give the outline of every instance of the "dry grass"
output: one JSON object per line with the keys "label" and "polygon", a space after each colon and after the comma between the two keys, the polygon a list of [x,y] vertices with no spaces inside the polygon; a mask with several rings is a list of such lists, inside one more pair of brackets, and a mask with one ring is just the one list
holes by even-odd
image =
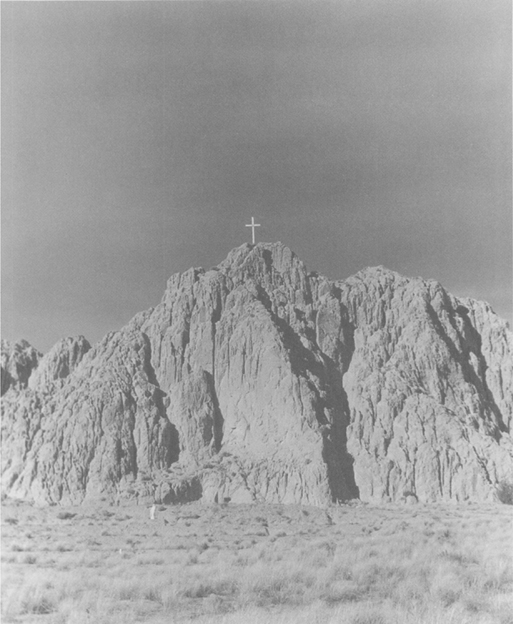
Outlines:
{"label": "dry grass", "polygon": [[511,624],[513,609],[512,524],[513,508],[502,505],[431,506],[363,505],[335,507],[327,510],[289,506],[208,506],[198,503],[160,509],[152,522],[145,507],[40,509],[23,504],[11,504],[3,508],[2,537],[2,622],[86,623],[177,622],[194,620],[203,624],[290,624],[294,623],[351,624]]}

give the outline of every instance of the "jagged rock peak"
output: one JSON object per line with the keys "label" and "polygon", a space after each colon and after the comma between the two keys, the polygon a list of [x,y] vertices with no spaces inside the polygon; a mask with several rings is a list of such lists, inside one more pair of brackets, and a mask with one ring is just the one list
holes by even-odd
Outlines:
{"label": "jagged rock peak", "polygon": [[267,267],[271,265],[282,274],[296,265],[305,266],[292,250],[280,242],[270,243],[265,243],[261,242],[254,245],[246,243],[230,251],[226,259],[220,263],[218,268],[223,271],[231,272],[249,264],[255,263],[259,264],[263,260]]}
{"label": "jagged rock peak", "polygon": [[283,274],[296,269],[306,274],[306,268],[304,264],[292,250],[280,242],[262,243],[253,244],[246,243],[231,250],[223,261],[208,271],[201,267],[192,268],[182,273],[173,274],[168,281],[168,288],[175,289],[181,285],[196,281],[206,274],[214,272],[219,272],[229,277],[236,275],[247,277],[261,277],[266,273],[273,271]]}
{"label": "jagged rock peak", "polygon": [[373,279],[400,280],[409,279],[401,274],[386,267],[382,265],[378,265],[376,266],[370,266],[363,269],[358,272],[352,276],[347,279],[351,280],[358,279],[362,280]]}
{"label": "jagged rock peak", "polygon": [[82,360],[85,354],[91,349],[91,345],[83,335],[76,337],[69,337],[59,340],[41,359],[35,371],[31,376],[28,384],[31,389],[41,389],[46,386],[50,385],[57,380],[64,379],[71,374]]}

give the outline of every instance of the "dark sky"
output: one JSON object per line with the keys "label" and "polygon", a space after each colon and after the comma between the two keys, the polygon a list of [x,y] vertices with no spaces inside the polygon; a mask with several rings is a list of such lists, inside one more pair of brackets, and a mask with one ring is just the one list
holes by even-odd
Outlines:
{"label": "dark sky", "polygon": [[3,338],[25,338],[44,352],[62,336],[83,334],[92,342],[127,322],[137,312],[159,303],[169,275],[196,265],[209,268],[222,260],[232,248],[250,240],[248,223],[253,215],[260,224],[257,240],[284,242],[311,268],[332,278],[344,278],[365,267],[381,264],[406,275],[437,279],[452,293],[487,300],[502,317],[512,320],[511,101],[511,5],[509,0],[340,1],[332,2],[2,2],[2,196]]}

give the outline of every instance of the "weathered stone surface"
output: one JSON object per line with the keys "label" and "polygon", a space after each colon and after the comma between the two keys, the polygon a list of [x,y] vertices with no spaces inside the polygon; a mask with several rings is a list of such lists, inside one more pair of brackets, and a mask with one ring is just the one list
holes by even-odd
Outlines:
{"label": "weathered stone surface", "polygon": [[10,387],[19,390],[25,388],[32,373],[36,368],[40,359],[43,355],[32,347],[27,341],[23,340],[11,345],[7,341],[1,340],[1,392],[2,396]]}
{"label": "weathered stone surface", "polygon": [[89,343],[82,335],[77,338],[69,337],[58,341],[51,350],[40,359],[35,369],[28,382],[29,389],[37,390],[43,390],[48,389],[71,374],[79,364],[83,357],[91,347]]}
{"label": "weathered stone surface", "polygon": [[208,271],[193,269],[171,277],[160,305],[136,316],[124,329],[108,335],[91,349],[84,338],[61,341],[43,358],[26,343],[6,349],[1,362],[8,374],[3,401],[2,442],[2,483],[5,493],[41,502],[77,502],[87,498],[128,496],[173,503],[189,500],[323,504],[359,496],[364,500],[484,500],[492,497],[497,483],[513,474],[511,426],[513,419],[513,337],[506,324],[485,303],[454,298],[435,282],[406,278],[380,267],[366,270],[345,281],[333,282],[307,271],[303,263],[286,247],[279,243],[240,246],[217,267]]}
{"label": "weathered stone surface", "polygon": [[497,317],[485,303],[451,297],[437,282],[406,278],[379,267],[366,270],[338,285],[342,303],[348,307],[350,322],[355,326],[353,355],[343,383],[348,396],[351,423],[348,429],[348,450],[354,458],[355,478],[363,500],[379,500],[389,495],[394,501],[407,491],[414,493],[420,501],[480,499],[492,498],[495,483],[512,475],[511,409],[513,396],[512,373],[513,339],[506,323]]}
{"label": "weathered stone surface", "polygon": [[59,502],[75,503],[84,499],[105,496],[115,498],[120,490],[126,490],[137,475],[143,480],[148,479],[153,471],[169,465],[178,458],[176,432],[165,416],[162,391],[154,384],[147,338],[135,329],[127,328],[120,332],[110,334],[85,354],[80,363],[57,387],[28,388],[21,393],[8,391],[3,397],[2,444],[2,488],[14,497],[33,498],[37,503]]}

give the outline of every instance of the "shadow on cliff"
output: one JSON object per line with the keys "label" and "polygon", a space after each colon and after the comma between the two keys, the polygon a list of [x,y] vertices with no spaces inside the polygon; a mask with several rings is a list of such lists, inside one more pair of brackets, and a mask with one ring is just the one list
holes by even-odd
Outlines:
{"label": "shadow on cliff", "polygon": [[[460,336],[462,344],[461,352],[447,333],[431,303],[427,303],[426,309],[434,329],[446,345],[452,357],[460,366],[464,380],[478,390],[478,396],[485,397],[483,405],[488,407],[492,416],[492,421],[495,426],[490,434],[498,443],[502,433],[508,433],[508,428],[504,421],[502,414],[486,381],[486,372],[487,364],[482,351],[482,341],[479,333],[473,325],[468,315],[469,310],[460,304],[449,318],[454,331]],[[453,321],[456,314],[464,321],[463,331],[459,330]],[[478,373],[470,363],[469,358],[470,353],[474,354],[478,363]]]}
{"label": "shadow on cliff", "polygon": [[202,484],[198,477],[191,478],[192,479],[170,487],[169,491],[162,497],[162,504],[181,504],[193,502],[201,499],[203,492]]}
{"label": "shadow on cliff", "polygon": [[215,452],[219,452],[221,448],[223,438],[224,420],[219,404],[213,375],[204,369],[203,374],[206,380],[209,394],[213,404],[213,412],[212,435]]}
{"label": "shadow on cliff", "polygon": [[[326,463],[330,490],[334,502],[359,498],[359,490],[356,484],[353,465],[354,460],[347,450],[347,427],[349,423],[349,408],[347,396],[342,384],[343,371],[336,362],[325,354],[315,342],[317,354],[303,345],[301,338],[288,323],[273,311],[272,304],[266,291],[259,286],[259,298],[271,316],[273,323],[278,327],[285,347],[289,353],[292,370],[295,375],[303,378],[316,398],[314,407],[315,415],[323,436],[323,458]],[[347,322],[347,343],[344,347],[342,356],[343,368],[346,371],[354,350],[354,328]],[[310,341],[314,337],[311,331],[304,333]],[[317,384],[312,381],[312,376],[316,378]]]}
{"label": "shadow on cliff", "polygon": [[343,374],[349,365],[354,349],[354,343],[353,339],[354,327],[348,325],[348,339],[341,359],[343,363],[343,371],[338,363],[321,351],[324,362],[326,374],[326,386],[328,390],[327,403],[332,406],[332,421],[330,429],[324,440],[324,457],[329,469],[330,488],[335,501],[341,501],[349,499],[359,498],[359,490],[356,484],[354,472],[354,460],[347,450],[347,430],[350,420],[350,412],[348,398],[342,384]]}

